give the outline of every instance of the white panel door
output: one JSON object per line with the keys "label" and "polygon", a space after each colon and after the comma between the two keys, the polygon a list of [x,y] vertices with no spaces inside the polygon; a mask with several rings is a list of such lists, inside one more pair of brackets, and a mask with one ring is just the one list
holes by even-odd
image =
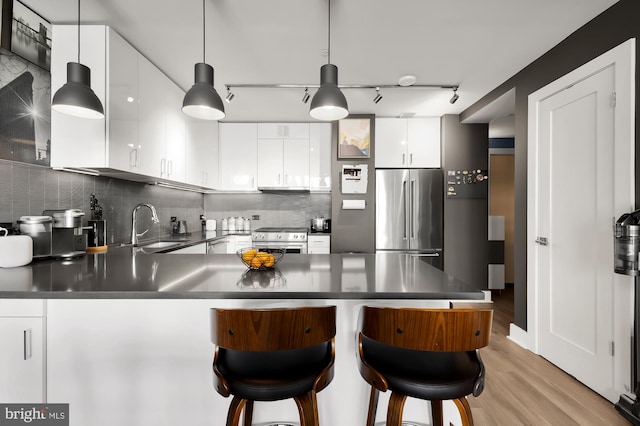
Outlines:
{"label": "white panel door", "polygon": [[284,183],[286,187],[309,188],[310,160],[310,148],[309,139],[285,139],[283,142],[283,161]]}
{"label": "white panel door", "polygon": [[257,183],[256,177],[257,173],[257,123],[219,123],[219,161],[220,185],[222,190],[255,190]]}
{"label": "white panel door", "polygon": [[281,187],[284,185],[283,162],[283,139],[258,139],[258,163],[257,184],[258,188],[265,188]]}
{"label": "white panel door", "polygon": [[611,102],[614,86],[614,70],[611,66],[544,100],[539,103],[537,177],[536,235],[537,275],[537,286],[539,290],[539,353],[596,391],[604,392],[613,387],[613,357],[610,349],[613,338],[613,276],[612,255],[613,251],[612,220],[614,216],[614,108]]}
{"label": "white panel door", "polygon": [[428,118],[416,118],[407,120],[408,124],[407,128],[408,140],[408,167],[415,168],[439,168],[441,165],[441,148],[440,121],[440,117],[430,117]]}

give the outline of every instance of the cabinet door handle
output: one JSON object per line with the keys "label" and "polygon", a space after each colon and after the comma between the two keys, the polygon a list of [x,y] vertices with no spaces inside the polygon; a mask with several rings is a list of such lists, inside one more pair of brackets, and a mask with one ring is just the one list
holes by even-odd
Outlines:
{"label": "cabinet door handle", "polygon": [[[130,167],[135,168],[137,167],[138,163],[138,149],[136,148],[134,149],[132,149],[130,153]],[[133,162],[132,160],[133,158]]]}
{"label": "cabinet door handle", "polygon": [[169,160],[167,163],[167,177],[169,177],[172,173],[172,160]]}
{"label": "cabinet door handle", "polygon": [[412,165],[413,163],[413,156],[412,152],[409,156],[409,164]]}
{"label": "cabinet door handle", "polygon": [[162,158],[164,159],[161,159],[161,168],[160,173],[161,177],[163,177],[165,173],[165,169],[166,159]]}
{"label": "cabinet door handle", "polygon": [[24,352],[23,350],[24,356],[24,360],[29,360],[32,356],[32,329],[26,329],[23,334]]}
{"label": "cabinet door handle", "polygon": [[402,157],[402,165],[405,165],[405,155],[403,152]]}

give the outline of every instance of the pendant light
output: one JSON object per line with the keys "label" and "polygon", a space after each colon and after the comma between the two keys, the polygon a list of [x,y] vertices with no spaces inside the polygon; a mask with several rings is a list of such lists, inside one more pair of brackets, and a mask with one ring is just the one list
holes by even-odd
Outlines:
{"label": "pendant light", "polygon": [[104,118],[104,111],[103,106],[99,99],[91,88],[91,75],[90,68],[80,63],[80,0],[78,0],[78,62],[67,62],[67,82],[59,89],[55,93],[52,100],[52,109],[59,112],[70,115],[83,118],[97,119]]}
{"label": "pendant light", "polygon": [[199,119],[210,120],[219,120],[225,117],[224,106],[222,100],[213,85],[214,81],[214,71],[213,67],[205,63],[205,0],[203,0],[203,63],[195,63],[195,83],[184,96],[182,111],[186,114]]}
{"label": "pendant light", "polygon": [[338,70],[337,66],[333,65],[330,60],[331,44],[330,40],[331,34],[330,20],[331,18],[331,10],[330,8],[331,0],[327,0],[328,4],[328,63],[322,66],[320,72],[320,87],[313,97],[310,106],[310,116],[315,119],[327,121],[339,120],[349,115],[347,102],[345,97],[338,87]]}

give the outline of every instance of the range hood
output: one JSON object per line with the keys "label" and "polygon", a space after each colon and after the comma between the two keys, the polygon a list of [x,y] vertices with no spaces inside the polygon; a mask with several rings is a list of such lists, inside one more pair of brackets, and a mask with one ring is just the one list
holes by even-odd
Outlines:
{"label": "range hood", "polygon": [[283,187],[258,187],[257,189],[263,193],[282,194],[291,194],[310,193],[309,187]]}

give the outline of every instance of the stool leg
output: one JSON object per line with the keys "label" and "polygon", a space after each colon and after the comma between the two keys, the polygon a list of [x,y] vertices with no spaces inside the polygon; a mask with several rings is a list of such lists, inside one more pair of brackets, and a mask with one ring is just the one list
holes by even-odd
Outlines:
{"label": "stool leg", "polygon": [[226,425],[229,426],[239,426],[240,416],[245,405],[247,401],[241,398],[234,396],[229,407]]}
{"label": "stool leg", "polygon": [[301,422],[301,426],[319,426],[319,419],[318,415],[316,394],[315,391],[310,391],[304,394],[294,397],[295,402],[298,407],[299,414]]}
{"label": "stool leg", "polygon": [[371,389],[369,403],[368,414],[366,426],[374,426],[378,403],[379,397],[379,390],[372,386],[371,385]]}
{"label": "stool leg", "polygon": [[470,406],[466,397],[464,397],[457,399],[453,400],[453,401],[457,407],[461,417],[462,426],[473,426],[474,423]]}
{"label": "stool leg", "polygon": [[244,426],[251,426],[252,422],[252,417],[254,401],[252,400],[248,400],[244,408]]}
{"label": "stool leg", "polygon": [[442,426],[443,424],[443,416],[442,401],[440,400],[432,400],[431,403],[432,418],[432,422],[433,426]]}
{"label": "stool leg", "polygon": [[386,426],[402,426],[402,417],[404,405],[406,400],[407,396],[396,392],[392,392],[389,402],[388,406],[387,415],[387,421]]}

